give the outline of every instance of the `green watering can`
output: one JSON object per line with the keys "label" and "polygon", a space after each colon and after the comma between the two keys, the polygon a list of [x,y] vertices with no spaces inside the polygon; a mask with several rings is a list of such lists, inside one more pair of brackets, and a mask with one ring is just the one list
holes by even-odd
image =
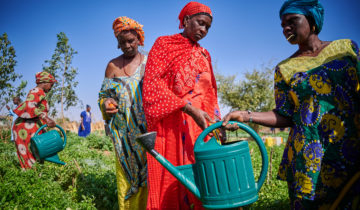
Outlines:
{"label": "green watering can", "polygon": [[156,132],[152,132],[141,135],[136,140],[159,162],[176,178],[189,190],[202,201],[203,207],[210,209],[219,209],[234,208],[247,205],[255,202],[258,198],[258,193],[265,180],[268,167],[268,158],[266,149],[260,137],[256,132],[246,125],[239,122],[229,121],[230,124],[237,123],[240,128],[245,131],[253,137],[257,143],[260,149],[262,157],[262,167],[259,181],[255,182],[250,155],[249,146],[247,141],[242,141],[224,145],[219,144],[213,136],[207,143],[203,141],[209,133],[222,126],[222,122],[218,122],[210,126],[203,131],[197,139],[194,146],[195,164],[184,165],[180,166],[174,166],[154,149]]}
{"label": "green watering can", "polygon": [[65,148],[66,142],[66,136],[65,132],[61,126],[57,125],[55,127],[59,128],[64,137],[64,141],[62,139],[59,132],[55,130],[51,130],[47,132],[40,135],[38,135],[39,132],[46,127],[48,126],[45,124],[39,128],[31,139],[31,143],[30,148],[34,156],[38,161],[43,162],[44,160],[55,163],[64,165],[67,163],[61,162],[59,158],[57,153],[61,151]]}

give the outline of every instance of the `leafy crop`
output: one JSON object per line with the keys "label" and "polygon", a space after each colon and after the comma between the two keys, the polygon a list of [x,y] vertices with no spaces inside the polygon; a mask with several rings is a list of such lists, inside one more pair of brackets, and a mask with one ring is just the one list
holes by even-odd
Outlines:
{"label": "leafy crop", "polygon": [[[115,156],[111,139],[103,135],[97,134],[92,134],[85,138],[79,137],[73,133],[68,133],[68,143],[65,149],[59,153],[60,160],[68,163],[64,166],[46,162],[43,164],[35,164],[32,170],[22,170],[19,165],[14,144],[8,140],[0,139],[0,209],[68,209],[118,209],[115,169]],[[284,145],[277,147],[273,147],[272,156],[271,173],[260,190],[258,201],[248,206],[243,209],[290,209],[286,182],[280,181],[276,179],[278,167],[283,153]],[[261,156],[256,144],[254,141],[249,141],[251,155],[255,177],[258,178],[261,168]],[[239,133],[239,138],[248,137],[243,133]],[[272,149],[267,147],[269,157]],[[283,137],[288,134],[282,133]]]}
{"label": "leafy crop", "polygon": [[63,166],[47,162],[43,164],[35,164],[32,170],[22,170],[19,165],[15,147],[13,143],[9,141],[0,141],[0,182],[0,207],[3,209],[40,209],[38,208],[64,209],[68,208],[75,209],[117,209],[117,196],[115,170],[115,156],[112,150],[112,142],[108,137],[92,134],[85,138],[79,137],[72,133],[67,134],[68,143],[65,149],[59,153],[60,159],[68,164]]}

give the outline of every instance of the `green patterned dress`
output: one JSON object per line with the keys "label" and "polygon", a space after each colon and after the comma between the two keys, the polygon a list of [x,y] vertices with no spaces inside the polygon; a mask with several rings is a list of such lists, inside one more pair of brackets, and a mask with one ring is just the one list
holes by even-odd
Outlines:
{"label": "green patterned dress", "polygon": [[[360,96],[359,92],[360,86],[359,81],[360,73],[359,50],[355,42],[345,39],[333,41],[315,57],[306,56],[286,59],[277,65],[275,72],[275,88],[276,112],[292,119],[293,123],[278,172],[278,178],[288,182],[289,192],[291,203],[293,209],[322,208],[326,209],[334,202],[342,188],[356,172],[360,170]],[[340,205],[344,207],[349,207],[360,200],[360,185],[357,181]]]}
{"label": "green patterned dress", "polygon": [[[145,56],[143,61],[132,76],[117,77],[113,78],[105,78],[99,93],[99,105],[103,115],[104,120],[108,122],[112,137],[111,135],[115,149],[117,158],[121,167],[130,186],[128,192],[126,193],[125,200],[129,199],[130,197],[138,192],[140,187],[146,187],[147,167],[147,163],[145,150],[136,142],[136,137],[141,134],[147,132],[147,125],[143,111],[142,98],[142,80],[145,68],[147,57]],[[113,98],[118,104],[118,111],[115,115],[111,117],[105,113],[104,102],[106,98]]]}

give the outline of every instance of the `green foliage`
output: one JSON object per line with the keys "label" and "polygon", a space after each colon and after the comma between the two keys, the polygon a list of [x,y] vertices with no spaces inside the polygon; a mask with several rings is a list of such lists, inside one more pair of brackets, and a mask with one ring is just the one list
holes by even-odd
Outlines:
{"label": "green foliage", "polygon": [[218,92],[222,103],[230,107],[234,110],[268,111],[274,108],[273,76],[273,72],[271,68],[264,66],[260,69],[262,70],[255,69],[251,72],[246,72],[244,80],[236,80],[236,75],[228,76],[224,76],[218,73],[216,76],[218,88]]}
{"label": "green foliage", "polygon": [[24,97],[25,93],[24,90],[27,84],[27,81],[21,81],[20,85],[16,87],[14,86],[14,82],[22,78],[22,75],[15,73],[15,67],[17,62],[15,59],[16,56],[14,47],[11,44],[6,33],[5,33],[0,36],[0,102],[1,100],[0,108],[0,112],[4,106],[11,101],[14,96]]}
{"label": "green foliage", "polygon": [[[268,173],[267,179],[263,185],[259,192],[259,197],[258,201],[246,207],[245,209],[272,209],[277,210],[286,209],[290,209],[290,204],[288,192],[287,183],[284,181],[277,180],[277,176],[278,170],[282,157],[285,145],[275,146],[271,148],[266,146],[269,158],[270,159],[271,150],[273,150],[272,157],[271,165],[269,163],[269,171],[271,166],[271,175]],[[261,154],[256,143],[254,141],[250,141],[249,146],[252,151],[251,157],[253,165],[254,172],[256,181],[260,174],[262,162],[261,159]]]}
{"label": "green foliage", "polygon": [[[111,141],[108,137],[92,135],[87,138],[78,137],[76,134],[68,133],[68,143],[65,149],[59,153],[60,159],[68,164],[63,166],[47,162],[43,164],[35,164],[32,170],[22,170],[19,164],[14,144],[8,141],[0,141],[0,206],[4,209],[64,209],[68,208],[75,209],[118,209],[115,170],[115,158]],[[100,144],[96,143],[96,138],[100,139]],[[105,144],[110,151],[105,150]],[[107,140],[110,143],[103,143]]]}
{"label": "green foliage", "polygon": [[[16,154],[16,150],[13,143],[8,140],[0,142],[0,206],[4,209],[64,209],[68,208],[75,209],[118,209],[117,200],[117,190],[115,172],[115,156],[110,138],[96,134],[92,134],[85,138],[79,137],[73,133],[68,133],[68,145],[59,155],[60,159],[67,163],[65,166],[57,165],[53,163],[45,162],[45,164],[36,164],[33,169],[24,171],[20,168]],[[259,200],[243,209],[290,209],[286,182],[277,180],[276,177],[284,148],[284,145],[277,147],[273,147],[271,166],[271,177],[269,174],[259,193]],[[261,168],[261,157],[260,152],[255,142],[250,140],[249,144],[255,177],[257,180],[259,176]],[[242,131],[237,135],[241,138],[250,136]],[[231,139],[235,138],[234,131],[228,134]],[[278,134],[285,136],[288,135],[287,131]],[[271,148],[266,147],[270,158]]]}
{"label": "green foliage", "polygon": [[105,151],[112,150],[113,147],[112,140],[108,137],[104,135],[100,136],[96,134],[92,133],[90,135],[86,137],[88,144],[91,148],[93,148]]}
{"label": "green foliage", "polygon": [[59,83],[55,83],[51,90],[47,93],[46,97],[50,108],[50,114],[52,117],[56,116],[57,112],[55,108],[56,104],[61,104],[61,117],[64,117],[63,111],[68,109],[70,107],[76,106],[80,100],[76,94],[75,89],[79,83],[75,79],[76,75],[78,74],[78,70],[72,66],[72,61],[74,57],[77,53],[69,44],[69,40],[64,32],[60,32],[57,36],[58,41],[57,42],[55,51],[50,60],[46,60],[44,63],[48,65],[43,65],[43,70],[52,74],[56,79]]}

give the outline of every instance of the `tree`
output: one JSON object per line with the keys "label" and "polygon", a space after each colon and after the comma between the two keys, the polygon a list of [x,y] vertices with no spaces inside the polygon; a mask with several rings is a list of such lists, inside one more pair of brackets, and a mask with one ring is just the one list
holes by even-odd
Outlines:
{"label": "tree", "polygon": [[[216,77],[219,95],[221,103],[225,105],[230,106],[232,111],[235,110],[249,110],[259,112],[267,111],[272,110],[275,106],[274,94],[273,87],[273,69],[270,68],[263,65],[261,70],[255,69],[251,72],[246,72],[243,80],[236,80],[236,75],[228,76],[224,76],[217,73]],[[253,125],[256,131],[258,127]]]}
{"label": "tree", "polygon": [[69,45],[69,40],[63,31],[56,35],[58,40],[57,42],[55,51],[50,60],[46,60],[44,63],[48,65],[43,65],[43,70],[50,73],[55,77],[57,81],[49,92],[46,97],[48,101],[50,109],[50,114],[53,118],[57,115],[56,105],[60,104],[61,108],[61,118],[64,122],[64,110],[66,110],[70,107],[76,106],[80,100],[76,94],[75,89],[79,83],[74,79],[78,73],[77,68],[72,67],[72,62],[74,55],[78,53]]}
{"label": "tree", "polygon": [[21,97],[26,94],[24,90],[28,82],[22,80],[18,87],[13,86],[15,82],[22,78],[22,75],[15,73],[15,67],[17,62],[15,59],[16,55],[15,54],[15,50],[11,43],[8,39],[8,35],[5,33],[0,36],[0,102],[1,100],[0,108],[0,112],[4,107],[5,105],[10,102],[15,95]]}

